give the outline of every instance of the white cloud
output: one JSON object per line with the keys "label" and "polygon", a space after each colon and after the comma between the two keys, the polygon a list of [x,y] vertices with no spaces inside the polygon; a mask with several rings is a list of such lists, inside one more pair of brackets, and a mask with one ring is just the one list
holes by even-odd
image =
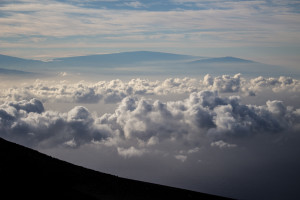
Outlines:
{"label": "white cloud", "polygon": [[293,109],[288,109],[279,101],[268,101],[264,106],[246,105],[241,104],[238,97],[220,98],[216,92],[207,91],[203,91],[198,93],[192,93],[189,98],[183,101],[163,103],[159,101],[151,101],[143,99],[139,100],[130,97],[126,97],[121,103],[114,114],[105,115],[103,119],[103,123],[115,124],[124,137],[128,139],[137,138],[146,142],[154,136],[161,140],[175,138],[175,139],[188,138],[192,135],[196,135],[199,140],[201,136],[225,137],[229,136],[238,137],[266,132],[274,133],[289,129],[291,121],[297,119],[292,115]]}
{"label": "white cloud", "polygon": [[104,81],[94,82],[96,83],[82,81],[77,83],[69,83],[65,81],[56,82],[54,81],[44,81],[38,80],[31,84],[19,86],[2,90],[0,94],[0,101],[17,101],[25,99],[29,100],[35,98],[42,100],[44,102],[63,102],[86,103],[97,103],[102,100],[106,103],[116,103],[129,96],[136,95],[140,96],[143,95],[155,95],[184,94],[189,94],[193,92],[198,92],[204,90],[208,90],[217,91],[221,94],[229,93],[243,96],[253,96],[265,93],[270,93],[278,98],[282,96],[290,95],[294,99],[300,98],[300,84],[299,80],[287,77],[271,78],[258,77],[249,80],[244,78],[239,74],[232,76],[225,75],[214,77],[210,75],[204,76],[203,80],[192,78],[169,78],[162,81],[152,81],[140,79],[133,79],[127,82],[119,80]]}
{"label": "white cloud", "polygon": [[137,149],[135,147],[131,146],[131,147],[127,149],[118,147],[117,150],[119,155],[124,157],[127,158],[134,157],[138,156],[138,157],[143,155],[145,152],[145,150]]}
{"label": "white cloud", "polygon": [[151,146],[154,145],[158,144],[159,143],[159,139],[156,137],[154,136],[152,137],[148,140],[147,145]]}
{"label": "white cloud", "polygon": [[250,80],[250,82],[248,90],[251,91],[256,92],[260,92],[264,90],[265,88],[269,88],[273,90],[273,92],[279,92],[286,91],[290,92],[295,93],[300,91],[300,87],[299,80],[290,78],[291,77],[286,77],[282,76],[278,78],[265,78],[261,76],[260,77],[254,78]]}
{"label": "white cloud", "polygon": [[209,75],[206,75],[204,78],[203,83],[208,86],[213,90],[216,90],[220,92],[238,92],[243,83],[240,82],[244,80],[242,79],[241,78],[241,74],[237,74],[232,77],[228,75],[219,76],[214,78]]}
{"label": "white cloud", "polygon": [[144,6],[141,2],[137,1],[133,1],[129,2],[125,2],[124,5],[127,6],[135,8],[145,7]]}
{"label": "white cloud", "polygon": [[35,146],[45,146],[43,147],[55,146],[63,144],[73,147],[89,142],[93,140],[100,141],[110,136],[112,132],[108,126],[95,123],[95,118],[86,108],[78,106],[66,113],[62,113],[51,111],[44,111],[42,103],[39,100],[33,99],[29,101],[24,100],[17,102],[9,102],[5,103],[0,106],[0,124],[1,136],[10,139],[19,141],[26,145]]}
{"label": "white cloud", "polygon": [[73,139],[66,142],[64,144],[70,147],[74,147],[73,148],[77,146],[76,141],[74,139],[73,137]]}
{"label": "white cloud", "polygon": [[[4,4],[0,9],[2,12],[7,13],[9,17],[1,17],[0,22],[1,26],[0,35],[9,37],[22,35],[29,36],[46,36],[53,37],[86,36],[101,35],[110,37],[113,35],[127,42],[126,38],[130,35],[141,36],[149,35],[154,36],[158,33],[163,35],[171,30],[177,35],[181,35],[179,43],[201,44],[201,48],[205,44],[209,45],[216,44],[223,47],[225,44],[230,46],[234,43],[241,45],[247,45],[276,44],[280,43],[289,44],[295,44],[295,41],[299,41],[299,29],[295,28],[298,24],[299,18],[298,14],[289,10],[286,5],[278,5],[276,12],[271,4],[261,3],[260,1],[232,2],[217,2],[211,3],[205,2],[208,9],[196,10],[142,11],[121,9],[117,10],[86,8],[70,4],[54,1],[29,1],[25,3]],[[127,2],[127,6],[140,7],[144,5],[138,1]],[[189,39],[189,34],[197,36]],[[89,45],[95,44],[90,39]],[[168,37],[163,37],[164,41],[168,40]],[[171,39],[168,44],[175,42]],[[149,37],[143,41],[147,43]]]}
{"label": "white cloud", "polygon": [[68,75],[68,73],[66,72],[60,72],[59,71],[58,76],[64,77]]}
{"label": "white cloud", "polygon": [[188,152],[186,153],[191,154],[196,153],[201,149],[199,147],[195,147],[195,148],[188,150]]}
{"label": "white cloud", "polygon": [[178,160],[182,161],[180,162],[185,162],[187,158],[187,156],[183,155],[175,155],[174,157]]}
{"label": "white cloud", "polygon": [[211,145],[213,147],[219,147],[220,149],[229,148],[233,148],[238,146],[235,144],[231,144],[227,143],[222,140],[220,140],[218,141],[212,142]]}

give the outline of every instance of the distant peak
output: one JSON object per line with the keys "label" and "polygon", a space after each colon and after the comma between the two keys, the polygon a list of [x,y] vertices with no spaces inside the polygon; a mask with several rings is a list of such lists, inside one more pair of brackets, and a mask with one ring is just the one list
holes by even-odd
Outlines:
{"label": "distant peak", "polygon": [[225,56],[227,57],[223,57],[207,58],[193,61],[190,63],[254,63],[254,61],[243,59],[235,57],[229,56]]}

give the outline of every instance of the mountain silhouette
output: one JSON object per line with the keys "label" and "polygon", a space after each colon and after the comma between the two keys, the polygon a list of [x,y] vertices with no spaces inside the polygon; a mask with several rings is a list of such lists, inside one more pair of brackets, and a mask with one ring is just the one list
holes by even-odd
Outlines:
{"label": "mountain silhouette", "polygon": [[43,64],[46,62],[35,60],[29,59],[25,59],[11,56],[3,55],[0,54],[0,66],[4,68],[11,67],[19,67],[34,66],[38,66]]}
{"label": "mountain silhouette", "polygon": [[54,59],[50,64],[65,66],[81,66],[98,67],[119,66],[133,64],[146,62],[169,61],[175,61],[191,59],[192,56],[176,54],[159,52],[143,51],[137,51],[133,52],[126,52],[107,54],[90,55],[82,56],[71,57],[61,58]]}
{"label": "mountain silhouette", "polygon": [[190,64],[213,63],[255,63],[255,62],[248,60],[232,57],[203,58],[199,60],[194,60],[201,57],[169,53],[158,52],[144,51],[136,51],[134,52],[126,52],[107,54],[103,54],[91,55],[68,57],[60,58],[56,58],[51,61],[45,62],[36,60],[26,59],[3,55],[0,55],[0,67],[4,69],[26,70],[31,69],[39,68],[66,67],[98,67],[102,68],[111,67],[134,66],[137,64],[148,63],[160,63],[167,62],[176,63],[180,62],[184,63],[185,62]]}
{"label": "mountain silhouette", "polygon": [[185,55],[169,53],[158,52],[146,51],[136,51],[132,52],[126,52],[106,54],[87,55],[70,57],[56,58],[51,61],[46,62],[42,61],[21,58],[4,55],[0,55],[0,68],[9,69],[13,69],[22,70],[29,69],[29,70],[41,68],[43,69],[47,68],[50,69],[54,67],[88,67],[99,68],[114,67],[131,66],[137,64],[152,62],[173,62],[186,60],[190,60],[196,58],[193,56]]}
{"label": "mountain silhouette", "polygon": [[255,63],[254,61],[248,60],[243,59],[234,57],[226,56],[228,57],[223,57],[209,58],[197,60],[190,62],[192,64],[203,63],[207,64],[212,63]]}
{"label": "mountain silhouette", "polygon": [[[1,55],[0,56],[0,68],[10,70],[16,70],[26,72],[32,72],[37,73],[41,76],[53,75],[56,76],[58,72],[67,72],[70,74],[78,74],[92,76],[105,75],[114,76],[125,75],[134,76],[138,75],[145,76],[169,75],[176,76],[191,76],[204,74],[221,75],[226,74],[233,75],[237,73],[240,73],[247,76],[294,76],[298,74],[298,71],[294,70],[287,70],[280,66],[270,65],[240,58],[227,56],[228,57],[211,57],[211,58],[178,54],[160,52],[144,51],[135,51],[131,52],[126,52],[106,54],[101,54],[80,56],[57,58],[46,62]],[[6,75],[11,75],[13,71],[1,72]],[[16,73],[21,74],[15,71]]]}
{"label": "mountain silhouette", "polygon": [[126,52],[106,54],[88,55],[82,56],[66,57],[60,58],[56,58],[51,61],[45,62],[36,60],[26,59],[3,55],[0,55],[0,68],[7,69],[22,70],[43,69],[47,68],[50,69],[54,67],[54,69],[57,70],[55,67],[72,67],[91,67],[95,68],[126,67],[137,67],[142,64],[149,63],[155,63],[157,64],[168,63],[172,66],[179,63],[198,64],[205,63],[203,64],[216,63],[224,64],[229,63],[255,63],[255,62],[248,60],[232,57],[222,57],[208,58],[177,54],[160,52],[144,51],[135,51],[133,52]]}
{"label": "mountain silhouette", "polygon": [[0,168],[1,180],[1,198],[14,199],[60,199],[64,198],[71,199],[157,199],[170,199],[174,198],[179,199],[226,199],[228,198],[202,193],[154,184],[138,181],[122,178],[88,169],[65,162],[40,153],[39,152],[5,140],[0,137],[0,155],[1,163]]}
{"label": "mountain silhouette", "polygon": [[34,74],[30,72],[20,71],[22,70],[16,70],[6,69],[0,68],[0,76],[1,74],[6,75],[25,75]]}

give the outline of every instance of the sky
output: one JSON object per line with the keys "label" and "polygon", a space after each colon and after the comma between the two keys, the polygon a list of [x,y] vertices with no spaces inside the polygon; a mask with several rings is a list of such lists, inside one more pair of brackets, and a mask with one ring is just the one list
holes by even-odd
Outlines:
{"label": "sky", "polygon": [[296,0],[285,0],[239,1],[217,0],[210,1],[200,0],[172,0],[160,1],[154,0],[150,1],[146,0],[135,1],[129,0],[65,0],[61,1],[35,0],[1,0],[0,5],[0,53],[19,57],[45,60],[57,57],[110,53],[141,50],[149,50],[203,56],[233,56],[251,59],[269,64],[285,65],[297,68],[299,63],[300,43],[300,3]]}
{"label": "sky", "polygon": [[[18,143],[63,160],[99,171],[123,177],[240,199],[300,199],[299,187],[300,147],[300,84],[299,75],[288,77],[294,72],[299,72],[300,52],[300,2],[295,0],[236,1],[214,0],[210,1],[194,0],[142,0],[138,1],[100,0],[0,0],[0,54],[45,61],[61,57],[134,51],[154,51],[194,55],[187,60],[158,60],[150,62],[134,62],[136,53],[122,55],[123,63],[108,58],[104,64],[94,57],[77,58],[63,67],[59,59],[50,63],[34,62],[12,63],[8,67],[4,61],[0,70],[0,137]],[[231,56],[259,62],[244,62],[193,63],[202,57],[214,57]],[[83,63],[92,64],[82,67]],[[29,71],[37,73],[20,73]],[[19,71],[10,71],[6,68]]]}

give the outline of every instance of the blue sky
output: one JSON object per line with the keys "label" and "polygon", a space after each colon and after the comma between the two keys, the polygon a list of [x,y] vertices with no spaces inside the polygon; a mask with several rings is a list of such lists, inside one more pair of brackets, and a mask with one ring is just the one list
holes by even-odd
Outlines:
{"label": "blue sky", "polygon": [[58,1],[50,0],[23,0],[15,1],[1,0],[0,5],[0,53],[21,57],[39,59],[46,59],[58,57],[142,50],[160,51],[205,56],[233,56],[251,59],[271,64],[287,65],[298,68],[300,49],[300,2],[296,0],[235,1],[219,0],[210,1],[196,0],[167,0],[163,1],[153,0],[142,0],[138,1],[132,0],[64,0]]}

